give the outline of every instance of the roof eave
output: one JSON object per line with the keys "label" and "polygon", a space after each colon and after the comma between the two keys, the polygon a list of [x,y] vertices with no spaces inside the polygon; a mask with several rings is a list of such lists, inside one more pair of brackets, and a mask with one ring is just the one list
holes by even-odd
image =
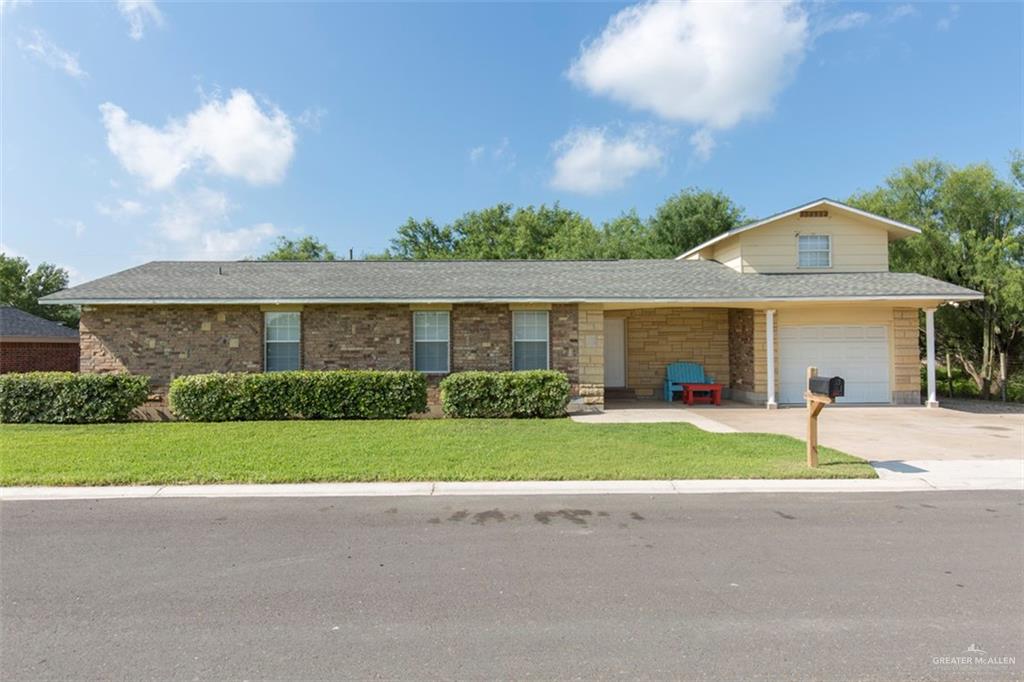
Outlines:
{"label": "roof eave", "polygon": [[761,227],[769,223],[783,219],[801,211],[820,205],[825,204],[854,213],[863,217],[881,222],[891,227],[899,229],[915,234],[920,234],[922,229],[875,214],[831,199],[822,198],[773,215],[761,220],[723,233],[692,248],[686,252],[676,257],[675,260],[682,260],[714,244],[747,231]]}
{"label": "roof eave", "polygon": [[928,301],[959,301],[982,300],[985,296],[978,292],[960,293],[918,293],[851,296],[777,296],[755,297],[516,297],[459,297],[409,298],[271,298],[217,299],[83,299],[49,301],[39,301],[48,305],[273,305],[386,304],[421,304],[492,303],[496,304],[551,303],[582,303],[586,304],[615,303],[706,304],[757,304],[779,302],[865,302],[917,300]]}

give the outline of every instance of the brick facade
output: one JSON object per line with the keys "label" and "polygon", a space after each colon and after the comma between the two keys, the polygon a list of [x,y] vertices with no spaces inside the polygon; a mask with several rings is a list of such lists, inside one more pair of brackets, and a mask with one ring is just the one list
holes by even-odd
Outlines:
{"label": "brick facade", "polygon": [[124,371],[151,376],[154,391],[162,392],[173,378],[180,375],[213,372],[228,372],[261,371],[263,364],[262,333],[262,314],[258,306],[87,306],[82,309],[80,324],[80,368],[82,372],[103,373]]}
{"label": "brick facade", "polygon": [[[626,310],[602,310],[600,306],[556,304],[549,307],[550,341],[550,367],[567,373],[577,402],[587,406],[603,406],[604,384],[604,319],[611,317],[626,318],[626,383],[641,398],[660,398],[666,364],[678,361],[699,362],[719,383],[727,384],[734,399],[763,403],[767,390],[764,311],[717,308],[653,308]],[[85,306],[80,322],[80,370],[86,372],[127,371],[151,376],[155,392],[163,392],[174,376],[220,371],[255,372],[263,369],[263,310],[257,306]],[[310,369],[410,369],[412,365],[412,308],[407,305],[310,305],[301,307],[303,368]],[[512,306],[501,304],[458,304],[451,306],[451,371],[479,370],[500,371],[512,369]],[[918,311],[912,307],[892,309],[893,402],[919,403]],[[438,376],[429,380],[431,401],[436,404]]]}
{"label": "brick facade", "polygon": [[501,371],[511,370],[512,356],[512,313],[508,305],[494,304],[466,304],[453,306],[451,317],[451,367],[454,372],[470,370]]}
{"label": "brick facade", "polygon": [[407,305],[309,305],[301,308],[301,329],[303,369],[315,370],[354,369],[407,370],[412,368],[412,315]]}
{"label": "brick facade", "polygon": [[[261,306],[88,306],[83,309],[80,324],[81,348],[81,371],[99,373],[124,371],[151,376],[154,392],[162,394],[175,376],[213,372],[257,372],[263,369],[263,314]],[[376,305],[314,305],[273,308],[301,311],[301,355],[303,369],[412,369],[412,309],[407,305]],[[512,369],[512,308],[503,304],[467,304],[451,306],[451,371],[479,370],[500,371]],[[567,373],[575,395],[579,385],[578,317],[576,304],[550,306],[550,367]],[[436,403],[439,377],[430,377],[430,399]]]}
{"label": "brick facade", "polygon": [[77,342],[16,342],[0,341],[0,373],[47,371],[79,371],[79,346]]}
{"label": "brick facade", "polygon": [[574,304],[557,304],[552,306],[549,314],[550,336],[550,368],[564,372],[572,385],[574,394],[578,392],[579,376],[579,353],[578,306]]}

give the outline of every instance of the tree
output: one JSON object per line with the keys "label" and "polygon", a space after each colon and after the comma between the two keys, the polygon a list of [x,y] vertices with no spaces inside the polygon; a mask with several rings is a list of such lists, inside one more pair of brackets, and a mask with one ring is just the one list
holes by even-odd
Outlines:
{"label": "tree", "polygon": [[651,232],[649,226],[642,220],[634,209],[604,224],[599,235],[598,254],[599,258],[612,259],[651,258]]}
{"label": "tree", "polygon": [[449,227],[440,228],[429,218],[421,222],[410,217],[402,226],[398,228],[396,237],[391,240],[391,246],[385,252],[385,256],[391,258],[419,260],[424,259],[437,259],[452,258],[455,249],[453,236]]}
{"label": "tree", "polygon": [[505,202],[491,207],[466,213],[448,225],[440,227],[429,218],[421,221],[411,218],[398,229],[383,257],[417,259],[574,259],[593,258],[596,253],[598,234],[590,220],[576,212],[563,208],[558,205],[516,208]]}
{"label": "tree", "polygon": [[743,223],[745,219],[743,210],[724,194],[690,187],[667,199],[656,211],[649,221],[650,235],[650,256],[657,258],[674,258],[695,246]]}
{"label": "tree", "polygon": [[1010,181],[1001,178],[989,164],[976,164],[958,168],[937,160],[919,161],[896,171],[879,188],[850,197],[850,204],[922,228],[922,234],[892,245],[891,267],[895,270],[918,272],[983,292],[986,299],[941,307],[937,314],[938,344],[956,356],[962,367],[974,380],[982,397],[987,398],[1006,387],[998,373],[1000,364],[1020,367],[1024,346],[1024,161],[1018,151],[1011,156]]}
{"label": "tree", "polygon": [[257,259],[263,261],[336,261],[336,255],[325,243],[312,236],[305,236],[295,240],[280,235],[276,241],[272,249]]}
{"label": "tree", "polygon": [[39,298],[66,288],[69,280],[67,270],[49,263],[40,263],[33,272],[29,263],[25,258],[10,256],[0,252],[0,303],[10,305],[37,316],[63,323],[73,327],[77,327],[79,316],[77,308],[73,306],[55,306],[39,304]]}

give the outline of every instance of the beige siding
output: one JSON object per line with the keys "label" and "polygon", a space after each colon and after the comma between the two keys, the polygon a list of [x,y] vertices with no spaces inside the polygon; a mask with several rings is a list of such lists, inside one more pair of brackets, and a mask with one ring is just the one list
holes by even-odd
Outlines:
{"label": "beige siding", "polygon": [[[702,257],[715,259],[743,273],[811,272],[863,272],[888,270],[888,233],[885,227],[865,218],[833,209],[827,218],[801,218],[795,215],[736,235],[700,252]],[[802,269],[798,267],[797,235],[802,234],[831,235],[832,268]]]}
{"label": "beige siding", "polygon": [[712,258],[723,264],[736,270],[742,272],[742,254],[741,241],[738,239],[725,240],[721,246],[717,245],[714,250]]}
{"label": "beige siding", "polygon": [[802,234],[818,234],[831,236],[832,266],[828,272],[888,271],[888,234],[886,229],[859,218],[841,216],[833,211],[828,218],[801,218],[793,216],[740,235],[736,238],[741,242],[743,272],[797,272],[804,271],[797,267],[797,235]]}

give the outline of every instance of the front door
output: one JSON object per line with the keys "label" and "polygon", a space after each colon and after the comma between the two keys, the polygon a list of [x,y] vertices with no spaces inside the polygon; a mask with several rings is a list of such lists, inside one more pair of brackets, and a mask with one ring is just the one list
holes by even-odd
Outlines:
{"label": "front door", "polygon": [[605,317],[604,322],[604,381],[605,387],[620,388],[626,386],[625,357],[625,318],[611,318]]}

